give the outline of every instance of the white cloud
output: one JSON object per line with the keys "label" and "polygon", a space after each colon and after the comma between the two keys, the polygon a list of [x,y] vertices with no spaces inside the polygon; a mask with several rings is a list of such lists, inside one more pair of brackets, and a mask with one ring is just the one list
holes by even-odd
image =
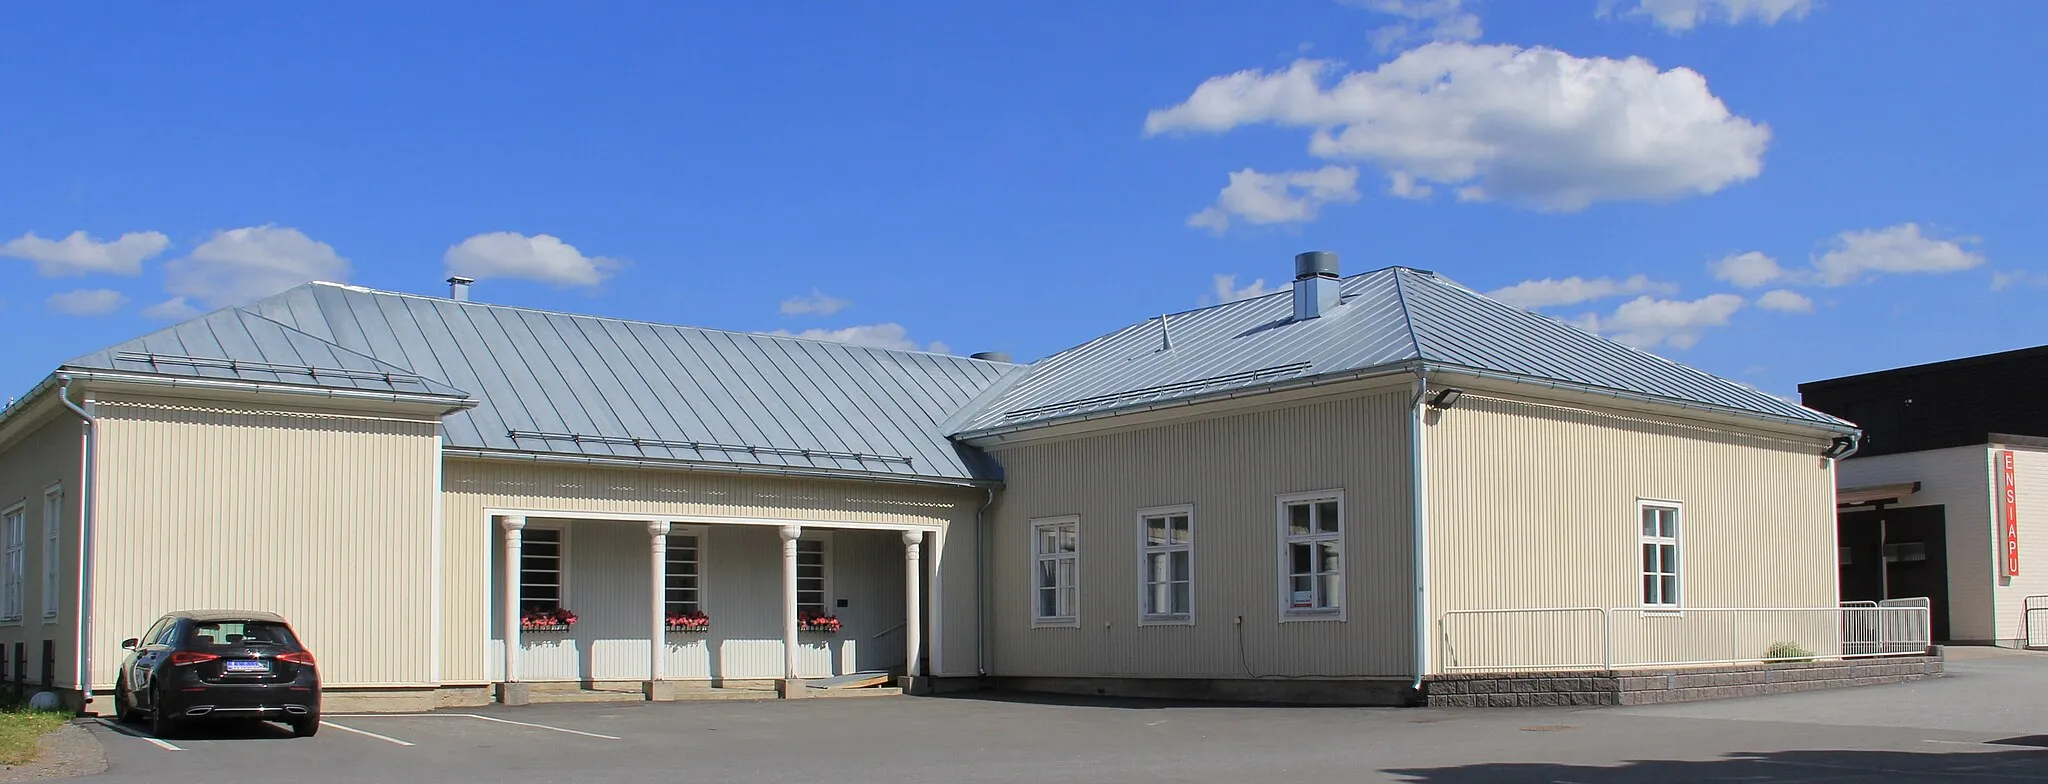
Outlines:
{"label": "white cloud", "polygon": [[1359,196],[1356,186],[1357,172],[1355,168],[1329,166],[1318,170],[1272,173],[1263,173],[1247,168],[1230,174],[1228,183],[1219,193],[1216,204],[1189,217],[1186,225],[1208,228],[1217,233],[1225,231],[1235,217],[1256,225],[1313,221],[1324,204],[1355,202]]}
{"label": "white cloud", "polygon": [[1621,280],[1610,278],[1583,278],[1575,276],[1562,279],[1546,279],[1526,281],[1489,292],[1487,296],[1514,307],[1529,309],[1571,304],[1627,294],[1656,293],[1671,294],[1677,291],[1675,284],[1654,281],[1640,274]]}
{"label": "white cloud", "polygon": [[894,350],[921,350],[939,353],[951,353],[946,344],[935,341],[925,346],[910,338],[906,328],[895,322],[855,326],[835,330],[810,329],[799,332],[777,330],[768,334],[844,343]]}
{"label": "white cloud", "polygon": [[1280,291],[1280,287],[1268,287],[1264,279],[1257,279],[1242,287],[1236,286],[1236,275],[1214,275],[1213,281],[1215,301],[1220,304],[1262,296]]}
{"label": "white cloud", "polygon": [[1309,153],[1321,158],[1375,163],[1389,173],[1454,187],[1463,199],[1501,199],[1546,210],[1574,211],[1599,201],[1665,199],[1712,192],[1759,175],[1771,133],[1766,126],[1732,114],[1699,74],[1683,67],[1662,71],[1645,59],[1582,58],[1544,47],[1434,43],[1412,50],[1373,70],[1339,74],[1333,61],[1304,59],[1279,72],[1249,70],[1205,80],[1183,103],[1147,114],[1145,133],[1222,132],[1246,125],[1269,124],[1310,130]]}
{"label": "white cloud", "polygon": [[1729,256],[1709,264],[1709,269],[1716,279],[1731,283],[1739,287],[1750,288],[1761,286],[1784,277],[1786,273],[1773,258],[1760,252],[1753,251]]}
{"label": "white cloud", "polygon": [[163,252],[169,246],[169,237],[159,232],[151,231],[126,233],[111,241],[103,242],[93,239],[83,231],[75,231],[61,240],[44,239],[31,232],[0,245],[0,256],[19,258],[33,262],[42,277],[79,276],[94,273],[133,275],[140,273],[142,262]]}
{"label": "white cloud", "polygon": [[46,300],[46,304],[51,310],[67,315],[84,317],[104,315],[116,311],[127,302],[127,297],[121,293],[110,289],[82,289],[52,295]]}
{"label": "white cloud", "polygon": [[182,320],[198,315],[199,311],[190,305],[186,297],[178,296],[144,308],[140,313],[147,318],[165,320]]}
{"label": "white cloud", "polygon": [[2037,287],[2048,287],[2048,274],[2021,270],[1997,271],[1992,272],[1990,287],[1992,291],[2002,291],[2015,285],[2025,285]]}
{"label": "white cloud", "polygon": [[1387,192],[1391,195],[1401,198],[1417,200],[1426,199],[1432,194],[1432,187],[1417,184],[1413,176],[1406,172],[1397,171],[1389,173],[1389,186]]}
{"label": "white cloud", "polygon": [[1383,53],[1408,44],[1424,41],[1468,41],[1478,39],[1482,34],[1481,21],[1477,15],[1465,10],[1463,0],[1351,0],[1353,4],[1378,13],[1399,17],[1404,22],[1377,28],[1367,36],[1376,50]]}
{"label": "white cloud", "polygon": [[1622,304],[1612,315],[1601,317],[1586,314],[1573,323],[1627,344],[1647,350],[1665,343],[1680,350],[1697,344],[1706,329],[1726,325],[1733,314],[1745,305],[1745,300],[1738,295],[1721,293],[1690,301],[1662,299],[1646,295]]}
{"label": "white cloud", "polygon": [[1757,306],[1764,309],[1792,313],[1807,313],[1813,311],[1814,303],[1810,297],[1791,290],[1778,289],[1767,292],[1760,296],[1756,302]]}
{"label": "white cloud", "polygon": [[166,290],[175,297],[193,299],[211,308],[243,304],[313,280],[340,281],[350,273],[350,264],[329,245],[313,240],[296,229],[265,225],[219,231],[185,257],[171,261],[165,266]]}
{"label": "white cloud", "polygon": [[852,304],[847,300],[830,296],[814,288],[810,295],[790,298],[783,301],[779,307],[782,315],[800,315],[804,314],[831,315]]}
{"label": "white cloud", "polygon": [[1975,237],[1945,240],[1924,236],[1916,223],[1905,223],[1881,229],[1842,232],[1832,240],[1832,248],[1814,262],[1814,273],[1823,285],[1840,286],[1854,283],[1873,273],[1945,273],[1967,270],[1983,264],[1985,257],[1962,248],[1961,243],[1976,243]]}
{"label": "white cloud", "polygon": [[610,276],[622,263],[610,258],[586,256],[575,247],[547,234],[528,236],[512,232],[493,232],[474,235],[447,250],[443,256],[448,274],[479,279],[524,279],[569,286],[595,286]]}
{"label": "white cloud", "polygon": [[1596,16],[1608,19],[1619,9],[1624,17],[1646,17],[1653,23],[1673,33],[1691,30],[1703,23],[1714,22],[1736,25],[1753,20],[1767,27],[1783,19],[1801,20],[1816,7],[1814,0],[1603,0],[1597,7]]}

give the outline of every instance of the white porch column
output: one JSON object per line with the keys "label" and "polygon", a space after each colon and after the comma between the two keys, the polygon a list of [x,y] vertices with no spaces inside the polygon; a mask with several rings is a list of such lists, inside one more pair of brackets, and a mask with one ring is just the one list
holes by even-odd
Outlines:
{"label": "white porch column", "polygon": [[524,516],[509,515],[498,518],[504,531],[503,610],[503,664],[501,702],[523,702],[523,694],[511,686],[518,682],[518,665],[521,640],[520,628],[521,608],[522,530],[527,522]]}
{"label": "white porch column", "polygon": [[905,530],[901,536],[905,551],[905,579],[906,615],[905,628],[907,659],[906,675],[913,677],[922,675],[920,659],[921,646],[922,614],[920,590],[920,581],[923,574],[921,564],[921,548],[924,535],[920,530]]}
{"label": "white porch column", "polygon": [[649,673],[649,697],[653,699],[655,686],[663,677],[663,665],[665,657],[666,623],[665,603],[666,576],[665,572],[667,536],[671,529],[671,523],[665,519],[648,522],[647,529],[651,538],[650,554],[651,578]]}
{"label": "white porch column", "polygon": [[783,611],[784,679],[793,686],[797,678],[798,620],[798,541],[802,531],[801,526],[787,525],[779,529],[782,546],[783,584],[784,602]]}

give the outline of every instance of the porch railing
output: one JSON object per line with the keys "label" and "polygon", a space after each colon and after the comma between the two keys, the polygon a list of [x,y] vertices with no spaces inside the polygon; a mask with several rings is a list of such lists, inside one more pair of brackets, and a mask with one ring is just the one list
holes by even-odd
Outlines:
{"label": "porch railing", "polygon": [[1775,662],[1925,654],[1931,644],[1931,608],[1926,598],[1817,608],[1686,608],[1682,609],[1570,607],[1448,611],[1441,617],[1443,667],[1446,672],[1605,669]]}

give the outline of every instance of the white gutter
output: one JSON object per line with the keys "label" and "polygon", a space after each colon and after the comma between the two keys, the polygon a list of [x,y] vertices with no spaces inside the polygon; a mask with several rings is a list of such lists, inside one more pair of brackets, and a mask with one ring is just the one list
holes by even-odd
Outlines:
{"label": "white gutter", "polygon": [[1411,425],[1409,431],[1411,486],[1411,544],[1413,595],[1413,644],[1414,676],[1411,687],[1419,697],[1428,668],[1428,644],[1430,624],[1427,597],[1427,500],[1425,440],[1422,433],[1427,421],[1425,410],[1429,387],[1426,368],[1418,367],[1416,371],[1416,394],[1411,404]]}
{"label": "white gutter", "polygon": [[976,511],[974,532],[976,537],[977,560],[976,579],[977,625],[976,655],[978,676],[986,677],[989,673],[986,656],[987,639],[986,628],[989,609],[986,596],[989,579],[987,572],[987,554],[990,546],[989,535],[984,519],[985,513],[995,503],[996,489],[992,487],[988,489],[988,500]]}
{"label": "white gutter", "polygon": [[814,469],[691,461],[525,452],[470,448],[444,448],[441,453],[446,457],[523,462],[571,464],[612,467],[719,472],[803,478],[838,479],[966,488],[996,488],[1000,483],[975,480],[887,474],[826,469]]}
{"label": "white gutter", "polygon": [[59,372],[60,377],[99,382],[132,384],[217,391],[238,391],[256,394],[271,394],[343,400],[351,400],[443,406],[451,410],[472,408],[479,404],[477,400],[444,395],[296,386],[258,382],[217,379],[174,377],[101,371],[67,371]]}
{"label": "white gutter", "polygon": [[78,690],[81,696],[81,714],[89,709],[92,697],[90,634],[93,605],[91,581],[96,498],[96,418],[89,408],[93,405],[89,396],[82,407],[69,398],[70,375],[60,373],[55,376],[58,380],[57,396],[60,402],[82,418],[80,469],[80,531],[78,537],[78,563],[75,656],[74,664]]}

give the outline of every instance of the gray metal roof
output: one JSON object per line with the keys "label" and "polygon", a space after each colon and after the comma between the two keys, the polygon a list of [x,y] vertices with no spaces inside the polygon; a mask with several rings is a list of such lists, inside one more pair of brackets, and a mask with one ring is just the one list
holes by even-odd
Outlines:
{"label": "gray metal roof", "polygon": [[764,466],[911,478],[984,479],[993,474],[975,449],[950,442],[940,425],[1016,366],[930,353],[887,350],[832,342],[647,323],[408,295],[316,282],[248,306],[248,310],[339,346],[470,392],[479,405],[443,418],[447,446],[491,451]]}
{"label": "gray metal roof", "polygon": [[1854,428],[1847,423],[1757,390],[1597,336],[1548,317],[1502,304],[1430,272],[1393,267],[1343,279],[1341,305],[1317,320],[1294,321],[1291,291],[1147,320],[1037,362],[982,409],[962,419],[954,434],[969,437],[1154,404],[1316,378],[1413,364],[1502,376],[1515,380],[1570,385],[1841,430]]}
{"label": "gray metal roof", "polygon": [[64,369],[258,383],[324,389],[340,389],[468,399],[467,393],[409,369],[358,353],[244,310],[228,308],[63,363]]}

